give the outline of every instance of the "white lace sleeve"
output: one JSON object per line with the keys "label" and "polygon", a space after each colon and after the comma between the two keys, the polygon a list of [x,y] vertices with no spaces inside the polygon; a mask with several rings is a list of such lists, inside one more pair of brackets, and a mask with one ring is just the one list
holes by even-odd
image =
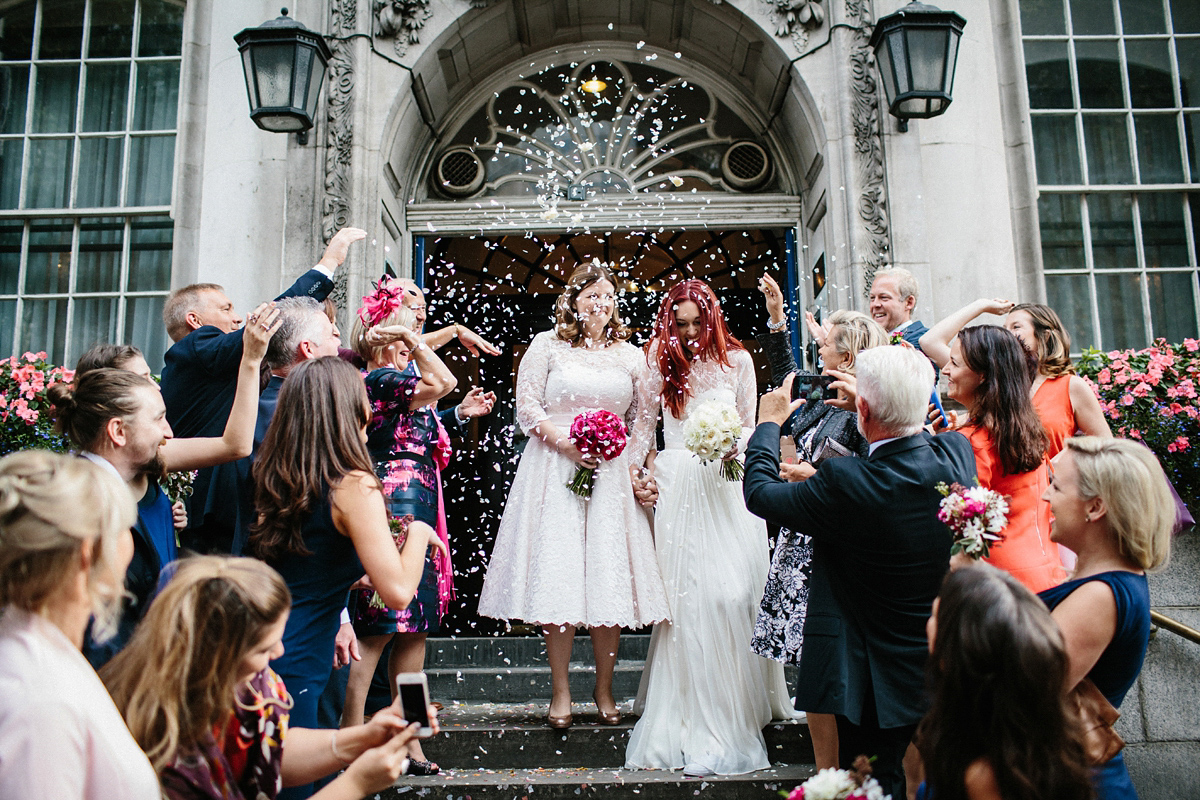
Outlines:
{"label": "white lace sleeve", "polygon": [[518,368],[516,391],[516,420],[526,435],[532,435],[533,428],[550,416],[545,409],[545,390],[551,362],[551,339],[553,331],[536,335],[527,350]]}
{"label": "white lace sleeve", "polygon": [[742,422],[743,427],[751,430],[755,427],[757,396],[757,382],[752,358],[746,350],[738,350],[731,354],[734,369],[733,376],[736,383],[735,389],[737,410]]}
{"label": "white lace sleeve", "polygon": [[643,464],[648,453],[655,448],[655,437],[661,403],[660,399],[663,386],[663,378],[657,367],[647,364],[644,355],[639,357],[640,367],[635,380],[635,400],[630,410],[636,409],[631,427],[630,445],[631,451],[631,463],[638,465]]}

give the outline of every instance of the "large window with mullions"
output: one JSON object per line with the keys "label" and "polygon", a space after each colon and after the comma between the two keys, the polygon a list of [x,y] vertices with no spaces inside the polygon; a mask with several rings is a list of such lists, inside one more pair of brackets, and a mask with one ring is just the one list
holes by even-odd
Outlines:
{"label": "large window with mullions", "polygon": [[94,342],[128,342],[140,346],[156,371],[166,344],[160,313],[170,282],[172,237],[171,204],[184,4],[181,0],[24,0],[0,3],[0,356],[27,350],[46,350],[53,361],[69,364]]}
{"label": "large window with mullions", "polygon": [[1087,345],[1111,348],[1142,347],[1158,336],[1174,341],[1197,336],[1200,317],[1200,293],[1197,286],[1197,258],[1200,247],[1200,3],[1195,0],[1020,0],[1021,22],[1039,194],[1039,215],[1048,302],[1059,311],[1072,333],[1076,351]]}

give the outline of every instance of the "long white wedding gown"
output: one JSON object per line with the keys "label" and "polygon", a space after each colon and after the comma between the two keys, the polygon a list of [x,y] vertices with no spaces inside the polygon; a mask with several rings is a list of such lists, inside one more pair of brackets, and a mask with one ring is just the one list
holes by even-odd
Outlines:
{"label": "long white wedding gown", "polygon": [[[647,514],[634,499],[628,465],[643,458],[650,444],[630,440],[623,454],[598,466],[590,499],[581,498],[566,487],[578,465],[533,435],[523,452],[500,523],[478,607],[481,616],[553,625],[642,627],[669,617]],[[516,397],[516,419],[526,434],[545,419],[566,432],[579,412],[604,409],[622,416],[630,427],[637,413],[638,394],[635,385],[645,359],[640,350],[623,341],[599,351],[573,347],[550,331],[536,335],[519,366]]]}
{"label": "long white wedding gown", "polygon": [[[731,370],[706,361],[694,363],[687,380],[692,394],[682,421],[663,409],[665,449],[656,456],[655,471],[659,492],[654,521],[656,550],[671,610],[671,620],[655,625],[634,711],[641,714],[627,748],[626,767],[675,769],[696,765],[718,774],[740,774],[770,766],[761,729],[773,719],[793,718],[782,664],[755,655],[750,643],[769,567],[766,524],[745,510],[741,481],[727,481],[721,474],[719,461],[705,464],[683,447],[682,427],[688,410],[712,399],[735,405],[747,435],[755,420],[756,383],[752,359],[744,349],[730,352]],[[655,423],[663,381],[657,368],[649,365],[641,381],[636,439]]]}

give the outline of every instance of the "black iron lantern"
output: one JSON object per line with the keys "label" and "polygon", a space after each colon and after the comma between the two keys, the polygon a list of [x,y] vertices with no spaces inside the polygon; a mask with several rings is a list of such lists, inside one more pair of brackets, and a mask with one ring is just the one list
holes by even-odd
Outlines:
{"label": "black iron lantern", "polygon": [[302,144],[306,143],[306,131],[312,128],[327,64],[332,54],[322,36],[287,16],[288,12],[284,7],[280,16],[257,27],[244,29],[234,37],[241,53],[252,119],[261,129],[274,132],[298,132]]}
{"label": "black iron lantern", "polygon": [[890,113],[901,120],[901,130],[907,130],[907,119],[932,117],[942,114],[950,104],[959,42],[966,20],[958,14],[914,1],[900,10],[877,20],[870,42],[880,70]]}

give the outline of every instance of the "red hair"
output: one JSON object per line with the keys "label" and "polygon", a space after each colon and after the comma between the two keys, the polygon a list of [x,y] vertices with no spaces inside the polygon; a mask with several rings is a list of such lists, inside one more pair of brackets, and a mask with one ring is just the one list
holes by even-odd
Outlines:
{"label": "red hair", "polygon": [[[688,378],[693,360],[713,361],[730,368],[728,353],[733,350],[745,350],[744,346],[730,333],[717,298],[708,284],[698,279],[689,279],[676,284],[663,299],[655,321],[652,340],[648,347],[648,360],[653,356],[664,379],[662,398],[667,408],[676,418],[680,418],[690,393]],[[695,303],[700,312],[701,332],[696,355],[689,355],[685,347],[676,322],[675,313],[677,306],[688,301]],[[650,348],[655,348],[657,353],[649,353]]]}

